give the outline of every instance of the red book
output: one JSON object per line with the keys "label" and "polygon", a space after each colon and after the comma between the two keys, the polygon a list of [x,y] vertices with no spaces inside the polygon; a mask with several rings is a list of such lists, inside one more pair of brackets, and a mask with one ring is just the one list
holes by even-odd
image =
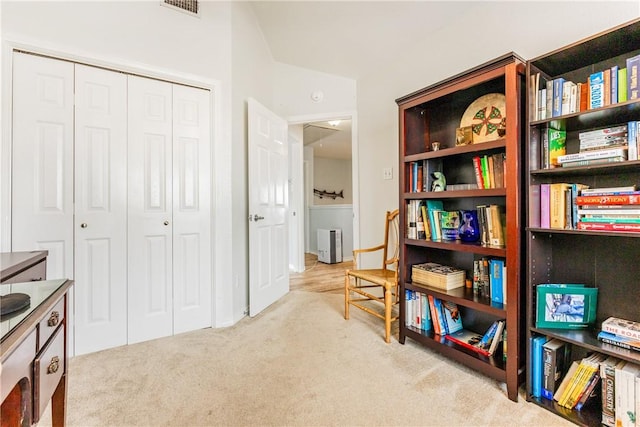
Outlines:
{"label": "red book", "polygon": [[576,196],[576,203],[579,205],[636,205],[640,204],[640,195],[609,195],[591,196],[588,195],[584,196]]}
{"label": "red book", "polygon": [[590,223],[578,222],[577,226],[579,230],[604,231],[610,231],[633,232],[640,232],[640,224],[631,224],[617,223],[613,224],[605,223]]}
{"label": "red book", "polygon": [[481,354],[487,356],[491,355],[488,351],[478,346],[481,339],[482,339],[483,335],[464,329],[456,332],[445,336],[446,339],[466,348],[468,348]]}
{"label": "red book", "polygon": [[477,157],[473,157],[473,162],[476,179],[477,185],[478,185],[478,189],[485,189],[482,171],[481,161],[479,156],[475,156]]}

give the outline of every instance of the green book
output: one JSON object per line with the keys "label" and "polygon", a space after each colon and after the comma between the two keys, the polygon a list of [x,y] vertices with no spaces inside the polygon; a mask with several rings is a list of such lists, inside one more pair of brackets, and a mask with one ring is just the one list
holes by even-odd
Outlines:
{"label": "green book", "polygon": [[618,103],[627,101],[627,68],[619,68],[618,71]]}

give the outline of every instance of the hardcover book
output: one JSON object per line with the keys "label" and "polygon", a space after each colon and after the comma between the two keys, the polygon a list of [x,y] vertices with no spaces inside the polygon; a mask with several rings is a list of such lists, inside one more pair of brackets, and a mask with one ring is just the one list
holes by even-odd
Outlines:
{"label": "hardcover book", "polygon": [[541,397],[542,395],[543,371],[542,373],[543,365],[543,344],[547,341],[547,337],[542,336],[531,337],[532,365],[531,379],[532,387],[532,393],[534,397]]}
{"label": "hardcover book", "polygon": [[640,352],[640,339],[630,338],[622,335],[618,335],[603,331],[598,334],[598,339],[603,342],[622,348]]}
{"label": "hardcover book", "polygon": [[553,396],[570,364],[570,353],[571,346],[565,342],[557,339],[553,339],[545,343],[542,350],[543,368],[542,397],[553,401]]}
{"label": "hardcover book", "polygon": [[464,347],[472,350],[486,356],[490,356],[489,355],[488,351],[484,349],[479,346],[480,341],[484,335],[465,329],[460,330],[449,334],[445,336],[446,339]]}
{"label": "hardcover book", "polygon": [[599,288],[589,287],[579,284],[541,284],[536,286],[537,301],[536,318],[536,327],[543,328],[576,329],[584,329],[595,323],[598,291]]}
{"label": "hardcover book", "polygon": [[590,96],[589,109],[594,109],[599,108],[604,106],[604,73],[602,71],[590,74],[589,80]]}
{"label": "hardcover book", "polygon": [[640,68],[640,54],[626,59],[627,77],[627,86],[628,100],[631,100],[640,98],[640,83],[638,80]]}
{"label": "hardcover book", "polygon": [[614,317],[610,317],[603,321],[602,326],[602,330],[609,333],[617,335],[635,339],[640,341],[640,322],[637,322],[625,319]]}
{"label": "hardcover book", "polygon": [[617,365],[615,371],[615,423],[616,427],[636,427],[635,379],[640,373],[640,366],[628,362],[622,366]]}
{"label": "hardcover book", "polygon": [[610,427],[615,427],[615,366],[623,362],[612,356],[611,356],[600,363],[600,374],[602,381],[602,392],[601,396],[602,402],[602,416],[601,423]]}

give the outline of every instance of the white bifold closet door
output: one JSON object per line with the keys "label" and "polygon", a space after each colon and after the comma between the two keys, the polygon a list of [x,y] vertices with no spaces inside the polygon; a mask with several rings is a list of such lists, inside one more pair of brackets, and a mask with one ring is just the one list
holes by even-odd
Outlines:
{"label": "white bifold closet door", "polygon": [[29,54],[15,53],[13,57],[12,220],[12,251],[48,249],[47,278],[70,278],[75,280],[70,335],[75,354],[87,353],[121,345],[211,326],[212,304],[210,125],[209,91]]}
{"label": "white bifold closet door", "polygon": [[75,69],[75,263],[75,355],[127,344],[127,236],[127,74],[76,64]]}
{"label": "white bifold closet door", "polygon": [[12,196],[11,200],[12,220],[11,246],[13,251],[48,250],[47,269],[47,279],[73,278],[74,260],[73,246],[74,208],[73,202],[74,86],[74,63],[18,53],[13,56]]}
{"label": "white bifold closet door", "polygon": [[130,254],[128,273],[129,320],[128,327],[129,344],[211,325],[211,290],[210,191],[209,104],[207,91],[181,86],[146,78],[129,76],[128,83],[129,102],[128,189],[128,250]]}

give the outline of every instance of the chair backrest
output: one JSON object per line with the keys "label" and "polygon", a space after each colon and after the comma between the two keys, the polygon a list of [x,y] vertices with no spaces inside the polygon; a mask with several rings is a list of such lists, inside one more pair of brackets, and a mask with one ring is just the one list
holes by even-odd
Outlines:
{"label": "chair backrest", "polygon": [[384,237],[383,262],[382,269],[388,269],[388,267],[393,265],[396,270],[398,265],[399,259],[398,257],[399,253],[399,209],[386,212],[385,232]]}

